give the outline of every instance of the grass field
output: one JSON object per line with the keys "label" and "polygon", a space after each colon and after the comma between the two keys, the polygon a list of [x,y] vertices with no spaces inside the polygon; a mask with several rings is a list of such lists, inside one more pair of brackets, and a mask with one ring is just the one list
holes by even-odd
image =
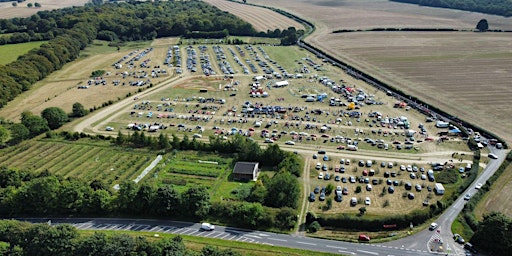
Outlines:
{"label": "grass field", "polygon": [[512,218],[512,202],[508,196],[512,191],[512,165],[509,165],[508,167],[500,177],[493,185],[490,189],[480,201],[476,207],[474,212],[477,218],[481,219],[483,215],[494,211],[502,213]]}
{"label": "grass field", "polygon": [[[59,107],[67,112],[71,112],[72,105],[76,102],[80,102],[87,109],[100,106],[104,103],[110,100],[115,101],[123,98],[129,93],[136,93],[140,87],[127,85],[131,81],[143,80],[128,76],[125,80],[121,76],[121,72],[127,71],[134,72],[128,68],[116,70],[111,66],[122,57],[136,50],[146,49],[151,47],[151,42],[135,42],[129,43],[121,48],[119,53],[115,47],[109,47],[106,42],[100,41],[95,41],[92,45],[86,48],[81,54],[78,60],[67,64],[60,70],[54,72],[45,79],[34,84],[29,93],[24,93],[17,97],[6,106],[0,110],[0,115],[6,119],[15,121],[19,120],[21,112],[29,110],[33,113],[38,114],[44,109],[48,107]],[[103,77],[107,82],[108,86],[96,86],[92,85],[89,89],[76,89],[80,85],[87,85],[87,81],[90,79],[91,73],[96,70],[105,70],[109,72]],[[152,48],[155,49],[147,55],[148,58],[153,58],[151,65],[161,65],[165,57],[165,53],[168,47],[173,45],[170,39],[168,44],[160,43]],[[172,68],[162,67],[170,72],[157,78],[151,78],[151,83],[156,84],[173,76],[173,72]],[[119,80],[126,83],[126,85],[112,86],[113,80]],[[135,72],[145,71],[151,73],[153,66],[147,68],[139,68]]]}
{"label": "grass field", "polygon": [[17,17],[26,17],[34,14],[40,11],[57,9],[66,7],[77,6],[82,6],[86,4],[90,0],[68,0],[64,1],[54,0],[38,0],[37,2],[42,6],[39,8],[31,8],[27,7],[27,3],[19,3],[16,7],[12,6],[12,2],[4,2],[0,3],[0,18],[5,19]]}
{"label": "grass field", "polygon": [[3,65],[10,63],[14,61],[20,56],[28,52],[33,49],[38,47],[42,44],[46,42],[47,41],[39,41],[35,42],[32,42],[16,44],[12,44],[4,45],[0,46],[0,56],[3,56],[0,60],[0,64]]}

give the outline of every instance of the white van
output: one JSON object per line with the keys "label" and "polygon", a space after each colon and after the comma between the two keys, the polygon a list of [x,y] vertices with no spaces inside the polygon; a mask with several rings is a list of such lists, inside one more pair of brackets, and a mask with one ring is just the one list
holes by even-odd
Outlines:
{"label": "white van", "polygon": [[215,229],[215,226],[209,223],[202,223],[201,225],[201,229],[205,231],[211,231]]}

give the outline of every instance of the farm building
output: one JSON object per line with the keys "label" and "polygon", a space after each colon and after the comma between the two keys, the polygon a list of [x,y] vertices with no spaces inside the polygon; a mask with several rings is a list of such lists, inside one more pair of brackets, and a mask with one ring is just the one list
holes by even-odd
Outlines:
{"label": "farm building", "polygon": [[257,162],[237,162],[233,170],[233,176],[234,180],[256,180],[259,172],[259,163]]}

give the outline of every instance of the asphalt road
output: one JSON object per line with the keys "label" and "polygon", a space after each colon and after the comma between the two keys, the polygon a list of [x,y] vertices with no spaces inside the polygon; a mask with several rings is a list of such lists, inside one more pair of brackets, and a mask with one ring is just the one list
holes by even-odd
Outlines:
{"label": "asphalt road", "polygon": [[68,219],[24,219],[33,222],[44,223],[50,221],[52,225],[64,223],[68,223],[74,226],[78,229],[89,230],[123,230],[155,232],[155,234],[162,233],[197,236],[243,242],[302,249],[348,255],[393,256],[420,255],[430,255],[427,250],[419,250],[402,247],[397,247],[379,244],[355,243],[344,242],[297,236],[258,231],[254,231],[228,227],[216,226],[215,231],[202,231],[200,223],[179,222],[159,220],[123,219],[90,219],[70,218]]}

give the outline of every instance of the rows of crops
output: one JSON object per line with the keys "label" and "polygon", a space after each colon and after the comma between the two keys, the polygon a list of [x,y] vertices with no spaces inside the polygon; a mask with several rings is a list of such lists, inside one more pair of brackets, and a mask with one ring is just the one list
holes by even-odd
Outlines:
{"label": "rows of crops", "polygon": [[100,146],[92,144],[72,143],[61,141],[52,141],[40,140],[38,141],[28,141],[7,150],[2,150],[0,156],[0,165],[23,170],[28,170],[36,173],[46,170],[52,173],[60,175],[64,177],[79,177],[89,181],[95,179],[99,179],[109,184],[119,183],[121,181],[134,178],[155,158],[154,154],[143,152]]}

